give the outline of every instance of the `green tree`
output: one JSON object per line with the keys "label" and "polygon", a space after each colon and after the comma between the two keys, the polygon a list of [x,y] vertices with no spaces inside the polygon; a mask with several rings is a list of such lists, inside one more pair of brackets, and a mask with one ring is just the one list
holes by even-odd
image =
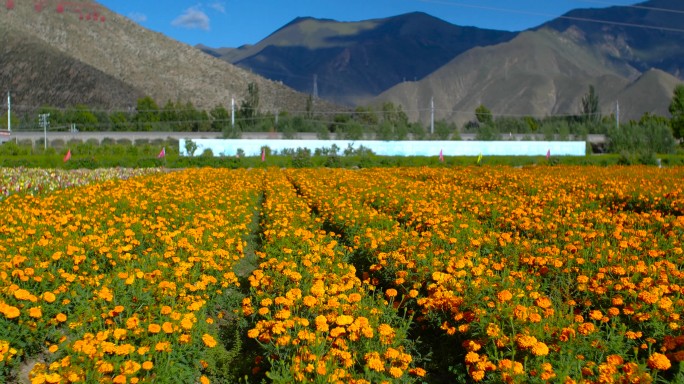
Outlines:
{"label": "green tree", "polygon": [[160,121],[164,123],[166,129],[173,131],[179,131],[178,124],[179,119],[177,109],[177,104],[169,100],[164,106],[161,110],[160,115]]}
{"label": "green tree", "polygon": [[601,122],[601,113],[599,103],[599,97],[595,90],[594,86],[590,84],[588,93],[584,95],[581,101],[581,113],[583,121],[589,123],[595,123],[597,124]]}
{"label": "green tree", "polygon": [[670,124],[672,129],[673,134],[676,139],[681,140],[684,136],[684,85],[679,85],[674,88],[673,97],[669,106],[669,111],[672,116]]}
{"label": "green tree", "polygon": [[256,118],[258,117],[260,100],[259,89],[258,84],[254,82],[250,82],[248,85],[247,94],[246,98],[242,101],[239,113],[241,118],[245,119],[246,125],[248,126],[252,126],[256,125]]}
{"label": "green tree", "polygon": [[211,122],[211,127],[212,131],[217,132],[223,132],[224,137],[228,138],[233,136],[231,121],[231,116],[229,111],[224,107],[220,105],[216,105],[210,112]]}
{"label": "green tree", "polygon": [[147,96],[142,98],[138,99],[137,103],[136,114],[134,119],[137,124],[137,129],[140,131],[150,131],[158,129],[158,124],[160,121],[159,107],[151,97]]}
{"label": "green tree", "polygon": [[64,119],[67,124],[76,124],[77,129],[81,131],[95,131],[99,122],[97,118],[94,113],[90,111],[89,107],[85,105],[80,104],[70,108],[66,111],[64,115]]}
{"label": "green tree", "polygon": [[483,105],[481,105],[476,108],[475,113],[477,121],[481,124],[492,124],[493,122],[493,117],[492,113],[488,108]]}
{"label": "green tree", "polygon": [[117,111],[109,114],[110,129],[114,131],[127,131],[131,129],[130,120],[129,116],[126,112]]}

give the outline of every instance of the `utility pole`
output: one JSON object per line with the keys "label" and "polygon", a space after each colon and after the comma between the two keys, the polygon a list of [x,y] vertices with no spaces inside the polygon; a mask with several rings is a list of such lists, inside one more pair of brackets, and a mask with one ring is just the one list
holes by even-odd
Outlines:
{"label": "utility pole", "polygon": [[434,104],[434,97],[431,97],[431,122],[430,129],[431,135],[434,135],[434,115],[435,111]]}
{"label": "utility pole", "polygon": [[318,99],[318,89],[317,74],[314,74],[313,81],[313,98],[314,100]]}
{"label": "utility pole", "polygon": [[234,132],[235,124],[235,99],[233,98],[231,98],[231,127]]}
{"label": "utility pole", "polygon": [[10,91],[8,91],[7,98],[8,114],[7,121],[8,131],[11,132],[11,98]]}
{"label": "utility pole", "polygon": [[43,127],[44,131],[44,148],[46,151],[47,147],[47,129],[49,125],[49,118],[50,114],[41,114],[39,115],[40,125]]}

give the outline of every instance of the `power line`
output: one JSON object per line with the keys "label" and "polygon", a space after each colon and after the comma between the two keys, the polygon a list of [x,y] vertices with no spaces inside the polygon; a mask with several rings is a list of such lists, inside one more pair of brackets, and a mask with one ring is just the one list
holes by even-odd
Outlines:
{"label": "power line", "polygon": [[655,30],[671,32],[684,33],[684,29],[667,27],[662,27],[650,25],[624,22],[612,21],[563,15],[559,16],[547,13],[521,10],[506,8],[488,6],[469,4],[458,2],[442,0],[414,0],[419,2],[476,9],[508,13],[521,14],[546,17],[553,19],[562,19],[576,21],[595,23],[620,26]]}
{"label": "power line", "polygon": [[646,10],[669,13],[684,14],[684,10],[680,10],[670,9],[640,5],[626,5],[616,4],[611,2],[596,0],[573,0],[577,2],[600,4],[610,6],[622,7],[629,8]]}

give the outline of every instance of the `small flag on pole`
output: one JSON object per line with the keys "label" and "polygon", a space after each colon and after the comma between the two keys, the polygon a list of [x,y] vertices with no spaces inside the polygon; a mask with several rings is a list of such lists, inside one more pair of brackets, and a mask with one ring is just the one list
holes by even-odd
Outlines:
{"label": "small flag on pole", "polygon": [[165,158],[165,148],[164,146],[158,155],[157,158]]}
{"label": "small flag on pole", "polygon": [[67,153],[63,159],[63,162],[66,162],[70,160],[72,155],[71,154],[70,148]]}
{"label": "small flag on pole", "polygon": [[266,151],[265,153],[265,148],[262,148],[261,159],[262,163],[263,162],[265,161]]}
{"label": "small flag on pole", "polygon": [[550,149],[547,150],[546,158],[547,160],[550,159],[551,153],[550,154]]}
{"label": "small flag on pole", "polygon": [[477,164],[479,165],[482,159],[482,153],[480,153],[477,159]]}
{"label": "small flag on pole", "polygon": [[440,150],[439,157],[439,161],[442,162],[444,162],[443,150],[441,148]]}

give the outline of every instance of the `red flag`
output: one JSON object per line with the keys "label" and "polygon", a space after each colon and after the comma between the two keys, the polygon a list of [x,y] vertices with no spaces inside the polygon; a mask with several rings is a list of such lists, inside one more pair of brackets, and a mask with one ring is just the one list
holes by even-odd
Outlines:
{"label": "red flag", "polygon": [[165,148],[164,146],[158,155],[157,158],[164,158],[165,156]]}
{"label": "red flag", "polygon": [[547,152],[546,157],[547,161],[549,159],[551,155],[550,150],[550,148]]}
{"label": "red flag", "polygon": [[262,162],[265,161],[265,157],[266,153],[265,152],[265,148],[262,148],[261,159]]}
{"label": "red flag", "polygon": [[443,150],[441,149],[440,148],[439,158],[440,162],[444,162]]}
{"label": "red flag", "polygon": [[63,159],[63,162],[66,162],[70,160],[72,155],[71,154],[70,148],[67,153]]}

